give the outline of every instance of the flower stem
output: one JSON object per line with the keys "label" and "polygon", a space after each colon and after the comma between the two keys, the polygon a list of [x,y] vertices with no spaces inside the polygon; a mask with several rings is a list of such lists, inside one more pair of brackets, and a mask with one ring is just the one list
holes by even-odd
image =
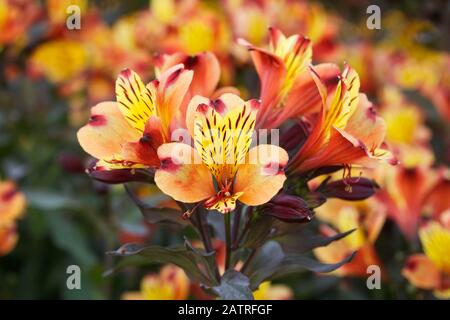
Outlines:
{"label": "flower stem", "polygon": [[245,273],[253,260],[256,254],[257,250],[255,249],[251,249],[250,253],[247,259],[241,269],[240,272],[245,274]]}
{"label": "flower stem", "polygon": [[[208,223],[206,219],[206,215],[202,210],[198,210],[198,212],[196,213],[198,221],[198,229],[202,239],[206,252],[209,253],[214,252],[214,254],[216,254],[212,243],[211,236]],[[217,281],[220,281],[220,273],[216,262],[214,266],[215,276]]]}
{"label": "flower stem", "polygon": [[230,213],[226,213],[228,214],[224,214],[225,236],[226,234],[226,253],[225,270],[228,270],[230,266],[231,258],[231,218]]}
{"label": "flower stem", "polygon": [[237,246],[236,247],[236,243],[238,239],[239,234],[240,222],[242,214],[245,210],[246,207],[239,207],[235,209],[233,222],[232,235],[232,241],[231,250],[236,250]]}

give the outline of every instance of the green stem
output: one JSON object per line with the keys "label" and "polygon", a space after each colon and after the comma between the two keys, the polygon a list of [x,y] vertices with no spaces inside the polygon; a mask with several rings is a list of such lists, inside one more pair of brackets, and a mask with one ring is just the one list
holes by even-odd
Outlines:
{"label": "green stem", "polygon": [[224,214],[225,233],[226,237],[226,256],[225,267],[225,271],[229,269],[231,260],[231,218],[230,213],[226,213],[228,214]]}

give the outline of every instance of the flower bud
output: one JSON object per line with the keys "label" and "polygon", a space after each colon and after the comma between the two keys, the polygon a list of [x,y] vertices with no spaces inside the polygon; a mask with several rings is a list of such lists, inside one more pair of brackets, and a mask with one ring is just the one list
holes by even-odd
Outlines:
{"label": "flower bud", "polygon": [[292,223],[302,223],[309,222],[314,214],[312,210],[308,206],[307,202],[301,198],[293,195],[280,194],[275,196],[272,200],[263,206],[261,213],[265,215],[271,216],[285,222]]}
{"label": "flower bud", "polygon": [[140,169],[127,169],[105,170],[101,168],[95,167],[86,170],[87,174],[92,178],[98,181],[109,184],[117,184],[135,181],[146,182],[150,182],[153,178],[153,174],[150,170]]}
{"label": "flower bud", "polygon": [[328,198],[336,198],[353,201],[362,200],[366,199],[370,197],[375,193],[379,186],[372,180],[365,178],[361,177],[354,181],[350,181],[343,179],[332,182],[318,188],[318,191]]}

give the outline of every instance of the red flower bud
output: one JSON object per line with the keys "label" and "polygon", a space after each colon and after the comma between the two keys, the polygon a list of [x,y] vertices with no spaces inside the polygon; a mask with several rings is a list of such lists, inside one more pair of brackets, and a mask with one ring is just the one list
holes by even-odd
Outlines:
{"label": "red flower bud", "polygon": [[280,194],[275,196],[272,200],[263,206],[261,213],[264,215],[272,216],[282,221],[290,223],[305,223],[311,220],[314,213],[308,206],[307,202],[301,198],[293,195]]}
{"label": "red flower bud", "polygon": [[350,181],[343,179],[339,180],[320,186],[317,191],[318,191],[328,198],[336,198],[353,201],[362,200],[366,199],[370,197],[375,194],[376,190],[378,189],[378,185],[372,180],[365,178],[359,178],[354,181]]}
{"label": "red flower bud", "polygon": [[98,181],[109,184],[117,184],[135,181],[144,182],[151,182],[153,178],[154,173],[152,171],[143,169],[127,169],[105,170],[97,167],[97,168],[94,167],[86,170],[87,174],[92,178]]}

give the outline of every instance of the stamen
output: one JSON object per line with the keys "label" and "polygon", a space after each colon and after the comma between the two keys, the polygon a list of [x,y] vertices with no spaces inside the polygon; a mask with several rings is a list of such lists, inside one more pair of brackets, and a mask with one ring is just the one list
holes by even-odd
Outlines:
{"label": "stamen", "polygon": [[192,209],[186,211],[182,214],[182,218],[185,220],[189,219],[195,212],[202,202],[198,202]]}
{"label": "stamen", "polygon": [[352,193],[352,184],[358,183],[361,178],[362,174],[362,172],[360,172],[358,177],[354,178],[352,178],[351,173],[351,165],[347,164],[344,164],[343,169],[343,182],[345,185],[345,191],[349,193]]}

